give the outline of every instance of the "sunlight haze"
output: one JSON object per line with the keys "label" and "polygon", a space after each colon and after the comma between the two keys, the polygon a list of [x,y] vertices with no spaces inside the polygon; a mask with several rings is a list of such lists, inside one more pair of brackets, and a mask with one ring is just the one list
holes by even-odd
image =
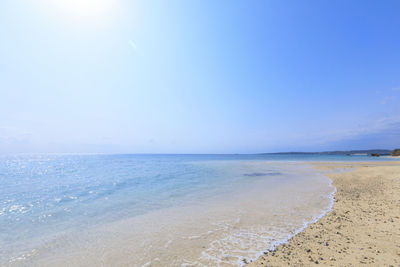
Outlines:
{"label": "sunlight haze", "polygon": [[179,1],[43,0],[37,1],[19,0],[0,2],[0,59],[0,139],[1,153],[61,152],[140,153],[251,153],[300,150],[305,151],[348,149],[392,148],[398,145],[400,127],[400,79],[400,35],[399,2],[349,1],[324,2],[320,1],[293,2],[275,1],[257,1],[251,4],[238,1]]}

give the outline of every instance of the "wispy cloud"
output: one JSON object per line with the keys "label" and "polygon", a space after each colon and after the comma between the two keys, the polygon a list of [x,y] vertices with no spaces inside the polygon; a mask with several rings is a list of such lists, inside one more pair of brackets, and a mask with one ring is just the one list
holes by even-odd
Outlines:
{"label": "wispy cloud", "polygon": [[23,138],[24,139],[32,135],[31,133],[21,129],[11,126],[0,126],[0,138],[6,139],[11,138],[15,138],[19,139]]}
{"label": "wispy cloud", "polygon": [[131,47],[135,50],[137,49],[136,43],[132,40],[129,40],[128,42]]}
{"label": "wispy cloud", "polygon": [[355,128],[349,131],[347,135],[338,136],[338,138],[332,143],[338,146],[345,146],[350,147],[354,146],[366,148],[391,148],[400,145],[400,116],[394,117],[383,118],[374,122],[369,125],[361,127]]}
{"label": "wispy cloud", "polygon": [[31,148],[32,142],[32,134],[28,132],[15,127],[9,126],[0,126],[0,145],[1,149],[0,153],[14,153],[25,152],[26,150]]}
{"label": "wispy cloud", "polygon": [[387,104],[392,101],[397,99],[397,97],[395,96],[388,96],[384,97],[381,101],[380,104],[384,105]]}
{"label": "wispy cloud", "polygon": [[391,148],[395,146],[400,146],[400,116],[394,116],[380,119],[365,125],[356,125],[350,128],[340,129],[334,131],[331,129],[326,131],[322,131],[314,134],[313,133],[295,134],[291,137],[285,139],[275,140],[278,143],[286,143],[289,150],[311,150],[315,151],[328,150],[376,148]]}

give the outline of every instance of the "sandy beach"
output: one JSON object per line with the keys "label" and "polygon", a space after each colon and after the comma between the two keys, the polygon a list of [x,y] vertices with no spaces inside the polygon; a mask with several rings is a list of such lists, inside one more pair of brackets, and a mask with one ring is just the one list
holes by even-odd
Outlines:
{"label": "sandy beach", "polygon": [[323,172],[333,181],[333,185],[337,188],[334,207],[326,216],[319,221],[310,225],[302,232],[290,240],[288,244],[280,245],[276,250],[267,252],[256,261],[250,263],[246,266],[308,266],[312,265],[333,266],[400,266],[400,162],[369,162],[367,163],[313,163],[314,168]]}

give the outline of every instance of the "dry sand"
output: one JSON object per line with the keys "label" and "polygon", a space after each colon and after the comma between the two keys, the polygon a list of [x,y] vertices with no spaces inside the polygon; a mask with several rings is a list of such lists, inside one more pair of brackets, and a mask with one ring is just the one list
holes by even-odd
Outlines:
{"label": "dry sand", "polygon": [[331,172],[326,174],[332,181],[337,190],[334,207],[325,217],[310,226],[290,240],[288,244],[277,247],[275,251],[270,251],[256,261],[252,262],[246,266],[309,266],[313,265],[330,266],[391,266],[400,267],[400,162],[369,162],[367,163],[313,163],[314,168],[324,171],[330,171],[345,168],[353,168],[348,172]]}

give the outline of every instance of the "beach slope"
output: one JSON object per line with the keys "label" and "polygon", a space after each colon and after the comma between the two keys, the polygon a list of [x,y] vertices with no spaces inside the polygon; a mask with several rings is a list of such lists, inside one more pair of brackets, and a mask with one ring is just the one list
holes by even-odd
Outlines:
{"label": "beach slope", "polygon": [[[246,266],[308,266],[312,265],[333,266],[400,266],[400,162],[369,163],[313,163],[314,168],[329,172],[325,175],[331,178],[337,190],[334,207],[325,217],[310,226],[290,240],[288,244],[281,245],[274,251],[267,252],[256,261],[252,262]],[[334,172],[341,169],[348,169],[348,172]]]}

